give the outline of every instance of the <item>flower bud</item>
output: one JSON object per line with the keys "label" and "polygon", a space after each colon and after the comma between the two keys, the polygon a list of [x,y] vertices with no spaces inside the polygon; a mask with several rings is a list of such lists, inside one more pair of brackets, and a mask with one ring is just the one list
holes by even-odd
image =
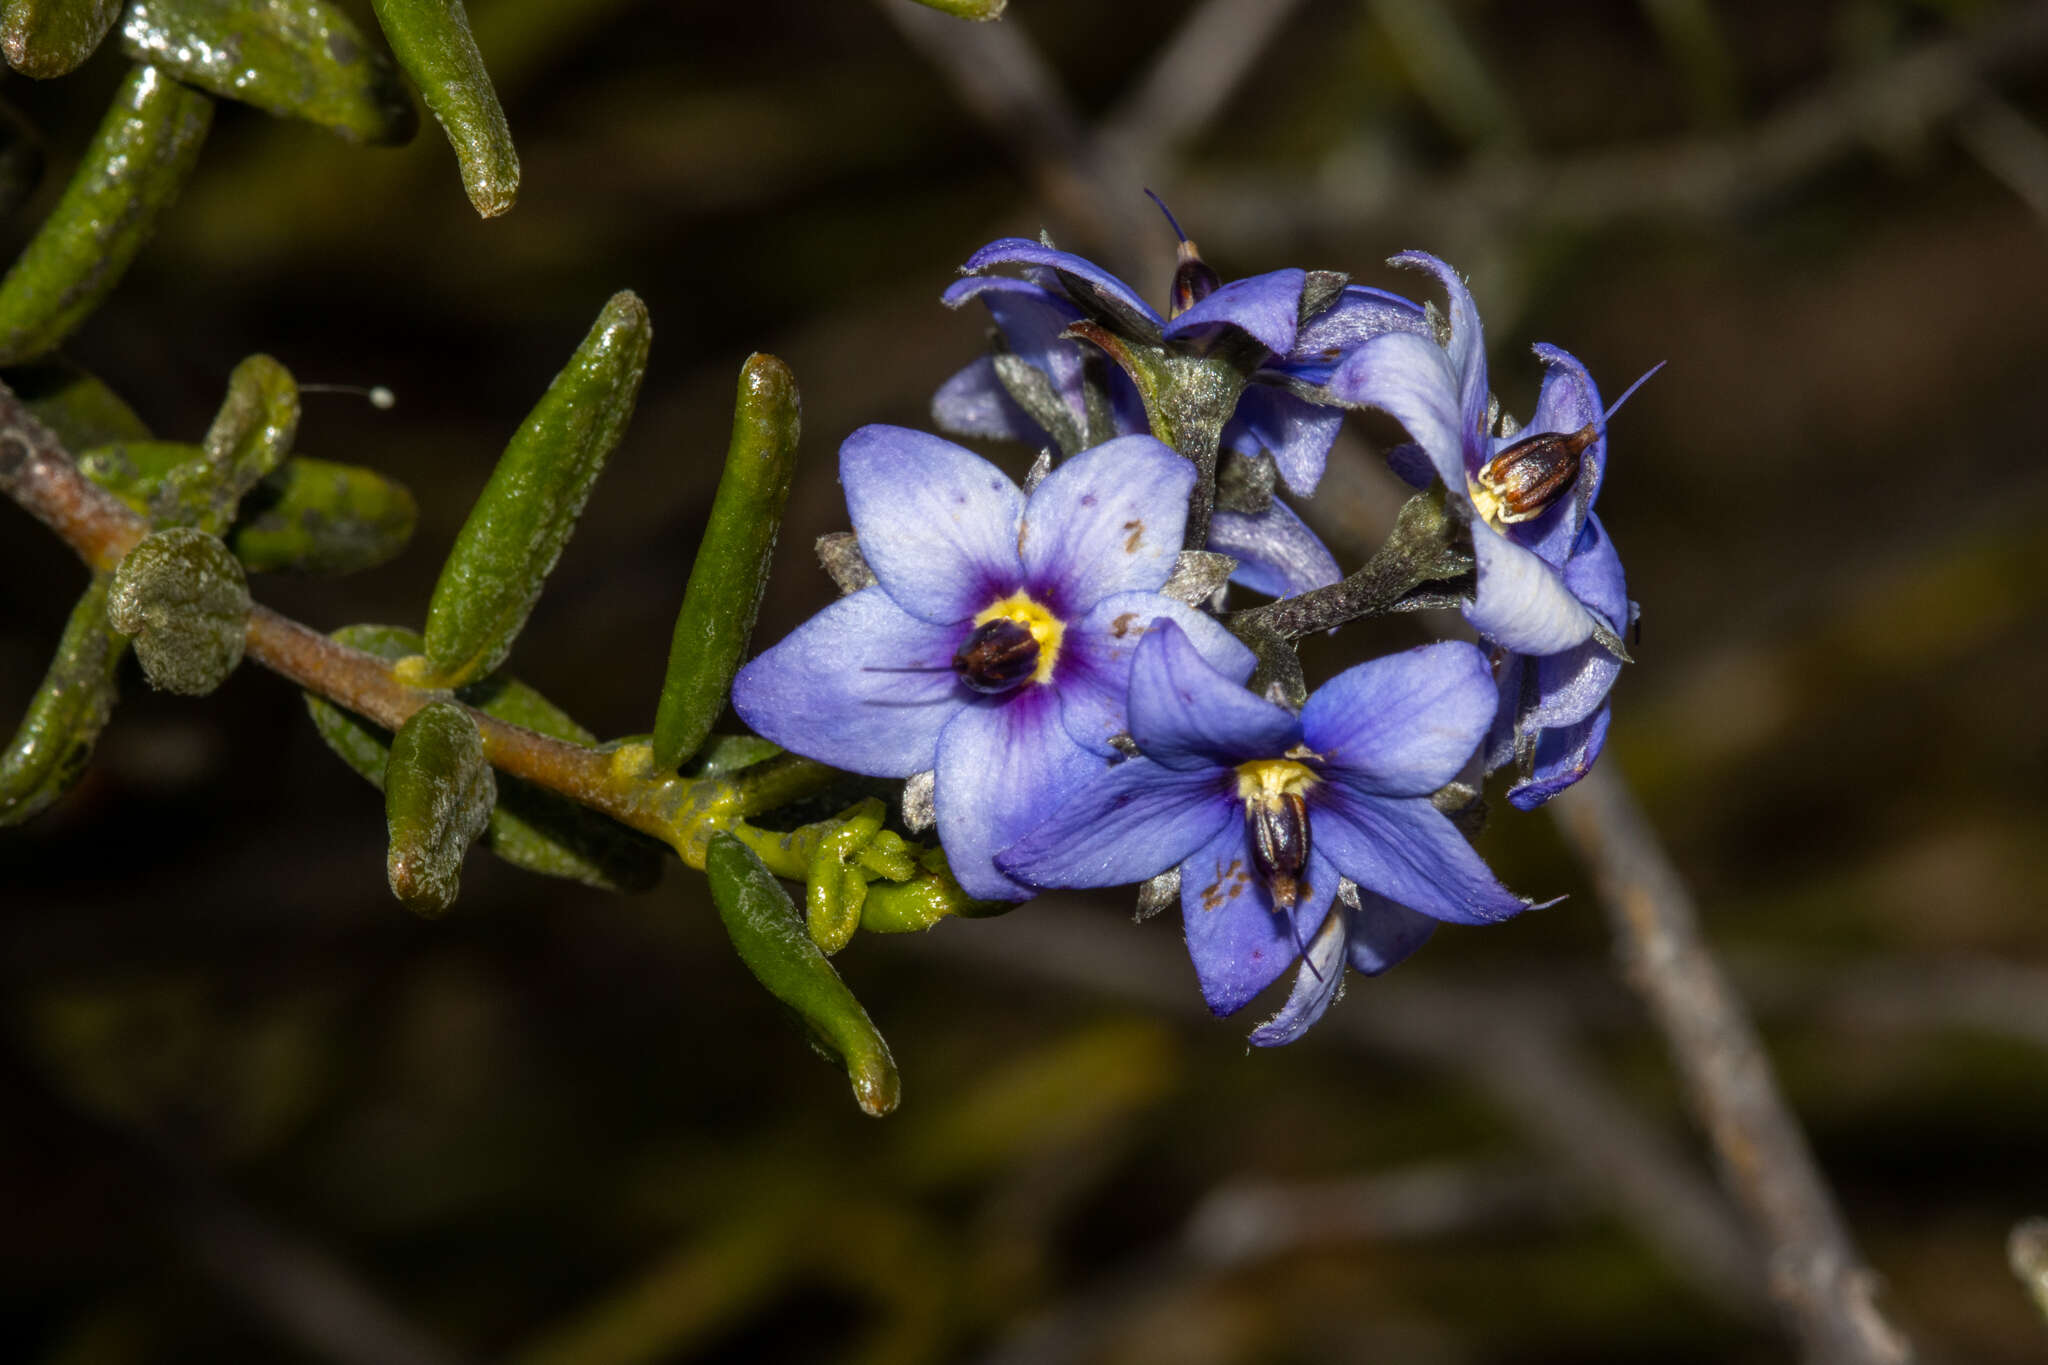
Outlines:
{"label": "flower bud", "polygon": [[1495,504],[1489,515],[1501,523],[1512,524],[1533,519],[1548,509],[1572,486],[1581,470],[1583,454],[1598,437],[1597,424],[1589,423],[1573,433],[1549,432],[1532,436],[1508,446],[1477,472],[1476,482]]}
{"label": "flower bud", "polygon": [[964,683],[976,691],[989,694],[1005,692],[1033,678],[1040,664],[1040,648],[1037,638],[1026,625],[1008,616],[996,616],[975,627],[956,652],[953,667]]}
{"label": "flower bud", "polygon": [[1200,257],[1196,244],[1183,238],[1177,248],[1177,262],[1170,293],[1169,318],[1177,317],[1213,293],[1221,284],[1220,275]]}

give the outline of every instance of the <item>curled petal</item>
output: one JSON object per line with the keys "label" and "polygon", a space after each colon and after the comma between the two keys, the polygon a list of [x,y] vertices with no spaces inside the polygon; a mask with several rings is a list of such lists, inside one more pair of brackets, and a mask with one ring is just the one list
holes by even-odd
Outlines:
{"label": "curled petal", "polygon": [[[1303,955],[1292,990],[1282,1008],[1248,1036],[1254,1046],[1280,1046],[1297,1040],[1319,1019],[1340,994],[1350,936],[1349,911],[1334,905]],[[1311,855],[1310,884],[1314,886],[1319,878],[1335,881],[1335,875],[1326,861]]]}
{"label": "curled petal", "polygon": [[1383,410],[1400,422],[1455,498],[1466,499],[1466,476],[1458,375],[1447,352],[1426,337],[1397,332],[1375,337],[1358,348],[1331,379],[1329,390],[1342,401]]}
{"label": "curled petal", "polygon": [[1167,767],[1183,771],[1235,765],[1249,759],[1279,757],[1301,738],[1300,719],[1284,708],[1251,693],[1206,661],[1181,627],[1168,620],[1149,632],[1139,644],[1132,670],[1129,703],[1130,733],[1142,753]]}
{"label": "curled petal", "polygon": [[860,590],[830,605],[739,671],[732,686],[733,707],[752,730],[787,749],[850,771],[881,777],[905,777],[932,765],[941,729],[968,703],[953,671],[951,659],[966,631],[961,625],[936,626],[909,616],[879,587]]}
{"label": "curled petal", "polygon": [[1428,326],[1424,310],[1416,303],[1389,292],[1361,286],[1347,286],[1336,303],[1300,327],[1293,350],[1267,367],[1314,385],[1325,384],[1343,358],[1368,339],[1387,332],[1402,331],[1428,336]]}
{"label": "curled petal", "polygon": [[1184,537],[1189,497],[1196,476],[1192,465],[1151,436],[1121,437],[1085,451],[1055,468],[1030,496],[1017,537],[1028,587],[1058,616],[1075,616],[1112,593],[1135,590],[1157,591],[1169,578]]}
{"label": "curled petal", "polygon": [[1618,632],[1628,626],[1631,617],[1626,590],[1625,577],[1617,552],[1597,516],[1589,516],[1563,569],[1565,586],[1584,604],[1602,616],[1609,627]]}
{"label": "curled petal", "polygon": [[1213,514],[1207,549],[1230,555],[1240,562],[1230,581],[1275,598],[1292,596],[1338,582],[1342,576],[1334,557],[1302,520],[1276,497],[1264,513],[1248,514],[1218,508]]}
{"label": "curled petal", "polygon": [[1323,758],[1325,775],[1364,794],[1394,797],[1424,797],[1454,779],[1484,738],[1498,706],[1496,683],[1483,652],[1465,642],[1441,642],[1378,658],[1347,670],[1320,687],[1308,700],[1301,717],[1305,743]]}
{"label": "curled petal", "polygon": [[1358,904],[1342,906],[1349,924],[1348,965],[1367,976],[1381,974],[1416,952],[1434,932],[1437,921],[1363,888],[1355,888],[1351,894]]}
{"label": "curled petal", "polygon": [[945,302],[956,307],[970,298],[979,298],[987,306],[1008,350],[1047,376],[1056,392],[1072,410],[1078,423],[1085,420],[1085,401],[1082,386],[1083,351],[1078,343],[1062,336],[1068,326],[1082,317],[1081,311],[1065,299],[1032,282],[1004,277],[983,277],[960,280],[945,293]]}
{"label": "curled petal", "polygon": [[1138,644],[1159,621],[1171,621],[1184,631],[1201,657],[1228,678],[1240,683],[1250,676],[1257,662],[1251,651],[1212,616],[1157,593],[1130,592],[1106,597],[1068,628],[1054,677],[1059,690],[1069,736],[1106,758],[1117,752],[1110,739],[1131,729],[1126,709],[1133,663]]}
{"label": "curled petal", "polygon": [[950,866],[961,887],[978,900],[1021,900],[1033,895],[1033,889],[1004,875],[995,867],[993,855],[1013,844],[1103,772],[1103,762],[1070,740],[1060,720],[1058,696],[1052,687],[1033,683],[1004,696],[978,700],[962,708],[940,734],[937,747],[935,800],[938,830]]}
{"label": "curled petal", "polygon": [[1004,238],[990,243],[975,252],[961,268],[963,274],[976,274],[999,265],[1017,265],[1041,267],[1057,270],[1085,282],[1099,293],[1114,299],[1137,314],[1163,326],[1165,321],[1125,283],[1085,258],[1045,246],[1041,243],[1023,238]]}
{"label": "curled petal", "polygon": [[1457,400],[1461,415],[1460,427],[1466,474],[1475,472],[1490,450],[1484,429],[1489,397],[1483,333],[1477,309],[1460,275],[1446,263],[1426,252],[1404,252],[1390,259],[1392,265],[1423,269],[1435,275],[1445,288],[1449,310],[1450,335],[1445,348],[1452,369],[1457,376]]}
{"label": "curled petal", "polygon": [[840,469],[850,515],[864,556],[882,586],[906,612],[935,624],[963,621],[1015,589],[1023,575],[1016,541],[1025,503],[1023,492],[994,465],[942,438],[903,428],[873,425],[857,429],[841,447]]}
{"label": "curled petal", "polygon": [[1184,339],[1199,336],[1230,325],[1242,329],[1273,353],[1285,355],[1295,347],[1301,295],[1306,282],[1306,271],[1291,267],[1226,283],[1167,324],[1164,335],[1169,339]]}
{"label": "curled petal", "polygon": [[1242,824],[1231,775],[1221,768],[1189,773],[1171,771],[1141,758],[1125,762],[1087,783],[1058,811],[996,857],[997,867],[1019,881],[1046,887],[1105,887],[1141,881],[1182,863],[1228,824]]}
{"label": "curled petal", "polygon": [[1310,790],[1314,840],[1342,874],[1366,889],[1438,920],[1470,924],[1496,923],[1526,909],[1528,904],[1502,886],[1452,824],[1424,798],[1398,799],[1363,795],[1342,784],[1329,783]]}
{"label": "curled petal", "polygon": [[1593,635],[1594,619],[1552,566],[1530,550],[1475,522],[1472,535],[1477,573],[1477,596],[1463,608],[1467,619],[1484,637],[1515,652],[1538,656],[1556,653],[1581,643]]}
{"label": "curled petal", "polygon": [[1591,717],[1579,724],[1545,731],[1538,742],[1533,778],[1510,789],[1507,799],[1519,810],[1533,810],[1585,776],[1603,750],[1612,708],[1603,704]]}
{"label": "curled petal", "polygon": [[1284,484],[1298,496],[1312,495],[1326,468],[1329,453],[1343,422],[1344,408],[1317,404],[1280,388],[1256,383],[1248,386],[1221,438],[1227,447],[1249,457],[1264,452],[1272,453]]}
{"label": "curled petal", "polygon": [[955,435],[1015,441],[1040,445],[1052,444],[1049,435],[1012,399],[995,374],[993,357],[985,355],[976,359],[945,382],[935,394],[931,410],[935,425]]}
{"label": "curled petal", "polygon": [[1599,389],[1581,362],[1561,348],[1538,342],[1532,349],[1546,369],[1538,400],[1525,434],[1544,432],[1575,432],[1590,423],[1603,427],[1600,438],[1582,454],[1581,474],[1573,493],[1577,513],[1570,526],[1575,534],[1597,496],[1603,479],[1607,446],[1604,428],[1604,411]]}
{"label": "curled petal", "polygon": [[[1320,926],[1335,892],[1335,875],[1325,875],[1321,886],[1311,879],[1291,915],[1275,914],[1266,888],[1253,870],[1242,821],[1232,820],[1181,867],[1181,889],[1186,941],[1206,1002],[1218,1017],[1236,1012],[1281,975]],[[1312,857],[1311,862],[1327,869],[1327,864]]]}

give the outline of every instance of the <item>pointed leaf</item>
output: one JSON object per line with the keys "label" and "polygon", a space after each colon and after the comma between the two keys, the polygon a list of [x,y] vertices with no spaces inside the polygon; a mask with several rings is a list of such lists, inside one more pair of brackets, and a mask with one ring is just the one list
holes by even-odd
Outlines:
{"label": "pointed leaf", "polygon": [[350,141],[380,145],[408,143],[419,127],[416,110],[395,68],[343,11],[320,0],[132,0],[122,24],[122,49],[135,61],[154,63],[187,84],[255,106],[277,116],[299,118],[327,128]]}
{"label": "pointed leaf", "polygon": [[13,364],[48,353],[81,324],[111,292],[155,229],[159,216],[176,199],[194,167],[213,115],[211,98],[180,84],[152,66],[138,66],[130,72],[55,208],[0,283],[0,364]]}
{"label": "pointed leaf", "polygon": [[462,0],[372,0],[374,12],[401,67],[417,86],[455,151],[469,198],[481,216],[490,219],[513,207],[519,186],[520,168],[508,125],[476,43]]}
{"label": "pointed leaf", "polygon": [[796,1013],[815,1038],[843,1062],[862,1111],[878,1118],[894,1109],[900,1096],[900,1080],[887,1046],[860,1005],[806,931],[804,921],[786,891],[755,854],[731,835],[720,833],[710,840],[706,866],[713,897],[730,939],[741,960],[768,991]]}
{"label": "pointed leaf", "polygon": [[245,497],[227,539],[230,547],[249,571],[341,575],[376,567],[396,557],[407,545],[417,522],[417,505],[408,488],[370,469],[294,455]]}
{"label": "pointed leaf", "polygon": [[959,18],[977,21],[990,21],[1000,18],[1007,6],[1009,0],[917,0],[922,4],[937,11]]}
{"label": "pointed leaf", "polygon": [[151,533],[129,551],[115,571],[107,608],[108,623],[131,639],[137,658],[153,686],[182,695],[202,696],[217,688],[242,660],[251,602],[242,568],[221,540],[195,528],[179,527]]}
{"label": "pointed leaf", "polygon": [[726,701],[733,676],[744,656],[766,584],[783,508],[787,500],[801,426],[801,401],[789,369],[775,357],[757,354],[747,360],[739,380],[732,435],[706,532],[701,541],[673,634],[667,672],[653,731],[655,767],[671,771],[702,746]]}
{"label": "pointed leaf", "polygon": [[121,8],[121,0],[7,0],[0,8],[0,46],[10,67],[35,79],[47,79],[67,74],[83,62],[106,36]]}
{"label": "pointed leaf", "polygon": [[485,758],[481,737],[468,711],[454,702],[433,702],[407,720],[393,738],[384,784],[389,840],[386,875],[393,894],[410,909],[432,917],[448,910],[457,898],[461,863],[469,848],[483,832],[496,799],[493,770]]}
{"label": "pointed leaf", "polygon": [[106,620],[106,606],[113,575],[97,574],[74,608],[46,675],[7,749],[0,756],[0,826],[22,823],[55,802],[81,775],[97,737],[109,717],[118,694],[117,675],[128,642]]}
{"label": "pointed leaf", "polygon": [[300,417],[297,385],[285,367],[266,355],[252,355],[241,362],[231,374],[226,398],[203,441],[204,461],[183,462],[170,469],[151,498],[148,513],[154,526],[193,525],[213,535],[222,535],[232,523],[242,497],[285,461]]}
{"label": "pointed leaf", "polygon": [[644,304],[628,290],[611,298],[585,339],[510,442],[459,534],[434,590],[425,631],[425,653],[431,673],[427,686],[457,687],[490,673],[505,659],[569,537],[596,478],[629,421],[645,366],[652,331]]}

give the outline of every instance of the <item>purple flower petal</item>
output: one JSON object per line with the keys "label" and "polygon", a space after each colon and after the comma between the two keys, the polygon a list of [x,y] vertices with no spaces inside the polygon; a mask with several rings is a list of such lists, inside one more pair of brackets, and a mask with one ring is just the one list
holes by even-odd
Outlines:
{"label": "purple flower petal", "polygon": [[1553,567],[1529,549],[1515,543],[1475,520],[1472,533],[1477,571],[1477,596],[1463,608],[1467,620],[1486,638],[1515,652],[1538,656],[1560,652],[1586,640],[1593,633],[1594,619]]}
{"label": "purple flower petal", "polygon": [[1478,312],[1461,276],[1451,266],[1426,252],[1404,252],[1390,259],[1391,265],[1421,269],[1435,275],[1446,290],[1451,334],[1445,348],[1452,371],[1458,376],[1458,404],[1461,414],[1460,429],[1467,473],[1474,472],[1488,451],[1483,429],[1489,401],[1483,331]]}
{"label": "purple flower petal", "polygon": [[1348,960],[1352,968],[1368,976],[1381,974],[1416,952],[1433,934],[1437,921],[1360,887],[1356,894],[1359,904],[1356,910],[1345,908],[1344,913],[1349,923]]}
{"label": "purple flower petal", "polygon": [[1069,619],[1116,591],[1159,590],[1170,576],[1184,537],[1189,497],[1196,476],[1192,465],[1151,436],[1128,436],[1089,449],[1055,468],[1031,495],[1016,539],[1030,592],[1057,615]]}
{"label": "purple flower petal", "polygon": [[850,515],[864,557],[882,585],[906,612],[937,625],[966,620],[1017,587],[1023,575],[1016,542],[1025,502],[1023,492],[995,466],[943,438],[903,428],[873,425],[857,429],[840,448],[840,470]]}
{"label": "purple flower petal", "polygon": [[1129,309],[1163,326],[1165,321],[1125,283],[1085,258],[1045,246],[1038,242],[1022,238],[1005,238],[990,243],[975,252],[961,268],[963,274],[975,274],[999,265],[1040,266],[1060,271],[1086,283],[1101,294],[1113,298]]}
{"label": "purple flower petal", "polygon": [[[1268,1047],[1284,1045],[1297,1040],[1321,1017],[1340,993],[1350,934],[1349,911],[1334,906],[1306,950],[1288,999],[1279,1011],[1248,1036],[1254,1046]],[[1335,874],[1325,861],[1311,855],[1311,886],[1318,877],[1334,882]]]}
{"label": "purple flower petal", "polygon": [[1624,573],[1617,553],[1598,517],[1589,515],[1563,571],[1565,586],[1584,604],[1602,616],[1610,628],[1618,632],[1626,628],[1630,620]]}
{"label": "purple flower petal", "polygon": [[1005,696],[981,700],[960,710],[938,736],[935,799],[938,831],[951,869],[964,891],[981,900],[1022,900],[1035,892],[999,872],[993,855],[1015,843],[1089,783],[1102,779],[1104,763],[1073,742],[1061,724],[1059,698],[1052,687],[1033,683]]}
{"label": "purple flower petal", "polygon": [[1357,349],[1332,378],[1328,389],[1341,401],[1377,408],[1396,418],[1422,450],[1455,499],[1468,499],[1458,375],[1450,355],[1428,338],[1398,331],[1373,338]]}
{"label": "purple flower petal", "polygon": [[1054,814],[996,857],[997,868],[1023,882],[1046,887],[1104,887],[1141,881],[1180,864],[1229,824],[1242,825],[1242,808],[1235,799],[1234,775],[1221,767],[1186,773],[1168,770],[1141,758],[1125,762],[1088,782]]}
{"label": "purple flower petal", "polygon": [[1073,304],[1035,284],[1005,277],[963,279],[947,290],[944,300],[953,307],[977,297],[986,304],[1008,350],[1047,376],[1055,390],[1073,412],[1077,422],[1085,422],[1085,399],[1082,386],[1083,350],[1077,342],[1062,337],[1066,327],[1083,316]]}
{"label": "purple flower petal", "polygon": [[1133,666],[1128,704],[1131,735],[1142,753],[1169,768],[1188,772],[1217,765],[1232,766],[1249,759],[1278,757],[1300,740],[1300,720],[1286,709],[1253,694],[1208,663],[1180,627],[1169,621],[1148,633],[1140,643]]}
{"label": "purple flower petal", "polygon": [[1312,495],[1325,470],[1329,453],[1343,422],[1344,408],[1319,405],[1283,389],[1255,382],[1247,387],[1221,439],[1228,448],[1248,456],[1270,451],[1287,488],[1298,496]]}
{"label": "purple flower petal", "polygon": [[1390,471],[1415,489],[1427,490],[1438,476],[1427,453],[1418,445],[1407,441],[1390,449],[1386,457]]}
{"label": "purple flower petal", "polygon": [[1454,779],[1483,740],[1497,708],[1496,683],[1483,653],[1470,643],[1441,642],[1378,658],[1347,670],[1320,687],[1308,700],[1301,717],[1304,740],[1324,761],[1325,776],[1360,793],[1391,797],[1424,797]]}
{"label": "purple flower petal", "polygon": [[1240,328],[1277,355],[1285,355],[1295,347],[1301,295],[1306,282],[1306,272],[1297,268],[1288,268],[1225,283],[1165,326],[1165,337],[1176,340],[1191,338],[1216,331],[1226,325]]}
{"label": "purple flower petal", "polygon": [[1589,640],[1569,650],[1527,661],[1525,666],[1536,668],[1535,703],[1520,718],[1524,726],[1543,729],[1578,724],[1604,703],[1622,668],[1622,663],[1597,641]]}
{"label": "purple flower petal", "polygon": [[1081,620],[1069,622],[1054,680],[1062,700],[1064,720],[1071,738],[1106,757],[1117,752],[1109,739],[1128,730],[1127,700],[1134,657],[1138,644],[1158,620],[1170,620],[1181,628],[1202,658],[1228,678],[1239,683],[1250,676],[1257,662],[1251,651],[1213,617],[1163,595],[1149,592],[1116,593],[1096,604]]}
{"label": "purple flower petal", "polygon": [[1367,889],[1436,919],[1454,923],[1481,924],[1501,921],[1527,908],[1526,903],[1502,886],[1448,819],[1422,798],[1399,799],[1362,795],[1339,783],[1325,783],[1309,790],[1313,842],[1330,858],[1340,873]]}
{"label": "purple flower petal", "polygon": [[1604,746],[1611,716],[1611,707],[1603,704],[1590,718],[1576,725],[1545,731],[1539,739],[1534,776],[1510,789],[1508,799],[1518,810],[1533,810],[1585,776],[1599,756]]}
{"label": "purple flower petal", "polygon": [[933,766],[940,731],[967,705],[969,694],[959,684],[950,663],[965,632],[960,625],[936,626],[908,616],[882,588],[866,588],[831,604],[738,672],[731,694],[736,712],[755,732],[788,749],[850,771],[881,777],[904,777]]}
{"label": "purple flower petal", "polygon": [[1242,819],[1231,821],[1180,867],[1186,942],[1207,1003],[1218,1017],[1236,1012],[1281,975],[1320,926],[1335,891],[1335,876],[1325,875],[1323,886],[1310,881],[1291,917],[1274,913],[1269,893],[1253,871]]}
{"label": "purple flower petal", "polygon": [[1207,548],[1231,556],[1239,561],[1230,581],[1273,598],[1292,596],[1340,581],[1342,575],[1333,556],[1301,519],[1276,497],[1263,514],[1247,514],[1219,508],[1213,513]]}
{"label": "purple flower petal", "polygon": [[984,354],[947,380],[934,396],[930,412],[937,427],[955,435],[1017,441],[1037,445],[1051,445],[1050,437],[1010,396],[995,374],[993,358]]}
{"label": "purple flower petal", "polygon": [[1300,327],[1294,347],[1284,358],[1269,362],[1267,369],[1277,370],[1314,385],[1325,385],[1342,358],[1371,337],[1398,330],[1428,336],[1428,326],[1424,310],[1414,302],[1385,291],[1359,286],[1347,286],[1336,303]]}

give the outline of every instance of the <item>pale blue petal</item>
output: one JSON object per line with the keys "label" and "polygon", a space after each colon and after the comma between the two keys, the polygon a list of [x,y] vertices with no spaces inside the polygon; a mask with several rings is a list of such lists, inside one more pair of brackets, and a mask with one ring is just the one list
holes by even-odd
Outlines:
{"label": "pale blue petal", "polygon": [[1128,731],[1127,699],[1136,647],[1157,620],[1171,620],[1185,632],[1199,655],[1230,680],[1241,683],[1250,676],[1257,662],[1251,651],[1214,618],[1180,602],[1151,591],[1114,594],[1095,605],[1083,618],[1068,625],[1053,680],[1061,695],[1065,723],[1071,738],[1106,757],[1116,752],[1110,738]]}
{"label": "pale blue petal", "polygon": [[1142,753],[1168,767],[1188,771],[1254,759],[1280,757],[1301,738],[1300,719],[1286,709],[1253,694],[1207,662],[1180,626],[1168,622],[1147,634],[1139,646],[1132,671],[1129,704],[1130,733]]}
{"label": "pale blue petal", "polygon": [[1062,272],[1089,286],[1099,294],[1115,300],[1139,315],[1163,326],[1165,321],[1125,283],[1085,258],[1045,246],[1041,243],[1023,238],[1006,238],[992,242],[975,252],[961,268],[963,274],[973,274],[1001,265],[1018,265],[1044,267]]}
{"label": "pale blue petal", "polygon": [[1274,353],[1285,356],[1296,343],[1301,293],[1306,282],[1306,272],[1297,268],[1288,268],[1225,283],[1167,324],[1164,336],[1175,341],[1211,333],[1226,325],[1240,328]]}
{"label": "pale blue petal", "polygon": [[1207,548],[1239,560],[1230,581],[1273,598],[1293,596],[1338,582],[1342,576],[1334,557],[1302,520],[1276,497],[1263,514],[1247,514],[1219,508],[1213,514]]}
{"label": "pale blue petal", "polygon": [[1347,287],[1336,303],[1300,327],[1294,348],[1284,358],[1269,362],[1266,368],[1279,371],[1311,384],[1325,385],[1342,358],[1371,337],[1400,330],[1428,336],[1428,326],[1423,308],[1411,301],[1386,291],[1356,285]]}
{"label": "pale blue petal", "polygon": [[1309,698],[1301,717],[1305,743],[1321,757],[1325,776],[1369,795],[1397,797],[1427,796],[1455,778],[1483,741],[1498,706],[1496,683],[1482,651],[1467,642],[1437,642],[1359,664],[1327,682]]}
{"label": "pale blue petal", "polygon": [[732,686],[732,702],[741,719],[755,732],[792,751],[842,769],[879,777],[905,777],[933,766],[940,731],[966,705],[971,694],[959,684],[952,667],[952,656],[967,632],[962,625],[936,626],[906,615],[882,588],[873,586],[836,601],[739,671]]}
{"label": "pale blue petal", "polygon": [[1531,779],[1510,789],[1508,799],[1518,810],[1533,810],[1584,777],[1598,758],[1604,746],[1611,716],[1611,707],[1603,705],[1588,719],[1576,725],[1545,731],[1539,740],[1534,773]]}
{"label": "pale blue petal", "polygon": [[1310,788],[1312,838],[1342,874],[1366,889],[1441,921],[1471,924],[1493,923],[1511,917],[1528,905],[1502,886],[1448,819],[1424,798],[1399,799],[1362,795],[1336,782]]}
{"label": "pale blue petal", "polygon": [[[1340,993],[1350,933],[1348,911],[1333,904],[1302,958],[1292,990],[1282,1008],[1248,1036],[1254,1046],[1273,1047],[1297,1041],[1324,1014]],[[1311,886],[1321,881],[1335,882],[1335,875],[1326,861],[1311,853]]]}
{"label": "pale blue petal", "polygon": [[881,584],[907,613],[937,624],[966,620],[1017,588],[1023,575],[1016,542],[1026,499],[1020,489],[994,465],[942,438],[904,428],[873,425],[857,429],[840,448],[840,471],[850,516],[863,556]]}
{"label": "pale blue petal", "polygon": [[1078,422],[1085,421],[1085,399],[1082,385],[1083,351],[1079,343],[1062,335],[1070,324],[1082,317],[1080,310],[1063,298],[1031,282],[1004,277],[983,277],[958,281],[944,296],[954,307],[976,296],[987,306],[1009,352],[1045,374]]}
{"label": "pale blue petal", "polygon": [[1285,486],[1298,496],[1312,495],[1326,468],[1328,454],[1342,426],[1344,408],[1317,404],[1283,389],[1255,382],[1247,387],[1221,439],[1226,447],[1250,457],[1266,451],[1273,456]]}
{"label": "pale blue petal", "polygon": [[1330,392],[1342,401],[1385,411],[1405,428],[1455,499],[1468,499],[1458,375],[1447,352],[1426,337],[1398,332],[1372,338],[1352,353],[1329,383]]}
{"label": "pale blue petal", "polygon": [[1191,464],[1151,436],[1127,436],[1094,447],[1057,466],[1031,494],[1017,539],[1030,592],[1059,618],[1072,619],[1114,592],[1158,589],[1168,580],[1182,545],[1195,472]]}
{"label": "pale blue petal", "polygon": [[1474,473],[1491,452],[1485,428],[1490,398],[1482,328],[1476,307],[1459,273],[1439,259],[1425,252],[1406,252],[1391,258],[1390,264],[1422,269],[1434,274],[1446,289],[1451,336],[1445,346],[1451,368],[1457,377],[1457,402],[1460,412],[1459,427],[1465,474]]}
{"label": "pale blue petal", "polygon": [[1476,520],[1472,528],[1477,576],[1476,597],[1463,608],[1467,619],[1486,639],[1518,653],[1540,656],[1567,650],[1591,637],[1595,620],[1553,567],[1530,550],[1511,541]]}
{"label": "pale blue petal", "polygon": [[931,409],[933,421],[939,428],[954,435],[1016,441],[1036,446],[1052,445],[1051,437],[1012,399],[995,374],[992,356],[981,356],[947,380],[934,395]]}
{"label": "pale blue petal", "polygon": [[1004,875],[994,866],[994,854],[1009,847],[1075,796],[1087,782],[1101,780],[1105,764],[1069,739],[1060,720],[1058,698],[1050,686],[1031,684],[1003,696],[979,699],[958,712],[938,737],[934,799],[938,831],[950,867],[964,891],[980,900],[1021,900],[1033,894],[1033,889]]}
{"label": "pale blue petal", "polygon": [[1359,908],[1355,911],[1345,907],[1343,912],[1349,924],[1348,961],[1353,969],[1369,976],[1381,974],[1410,956],[1433,935],[1437,921],[1360,887],[1357,893]]}
{"label": "pale blue petal", "polygon": [[1242,824],[1242,807],[1235,801],[1234,774],[1220,767],[1192,773],[1170,771],[1141,758],[1126,761],[1085,783],[1057,812],[995,858],[998,868],[1023,882],[1042,887],[1106,887],[1144,880],[1181,864],[1228,823]]}
{"label": "pale blue petal", "polygon": [[1252,869],[1241,813],[1180,867],[1186,943],[1206,1001],[1214,1013],[1224,1017],[1240,1009],[1284,972],[1321,924],[1335,891],[1335,875],[1323,875],[1321,886],[1311,879],[1291,916],[1274,913],[1268,891]]}

